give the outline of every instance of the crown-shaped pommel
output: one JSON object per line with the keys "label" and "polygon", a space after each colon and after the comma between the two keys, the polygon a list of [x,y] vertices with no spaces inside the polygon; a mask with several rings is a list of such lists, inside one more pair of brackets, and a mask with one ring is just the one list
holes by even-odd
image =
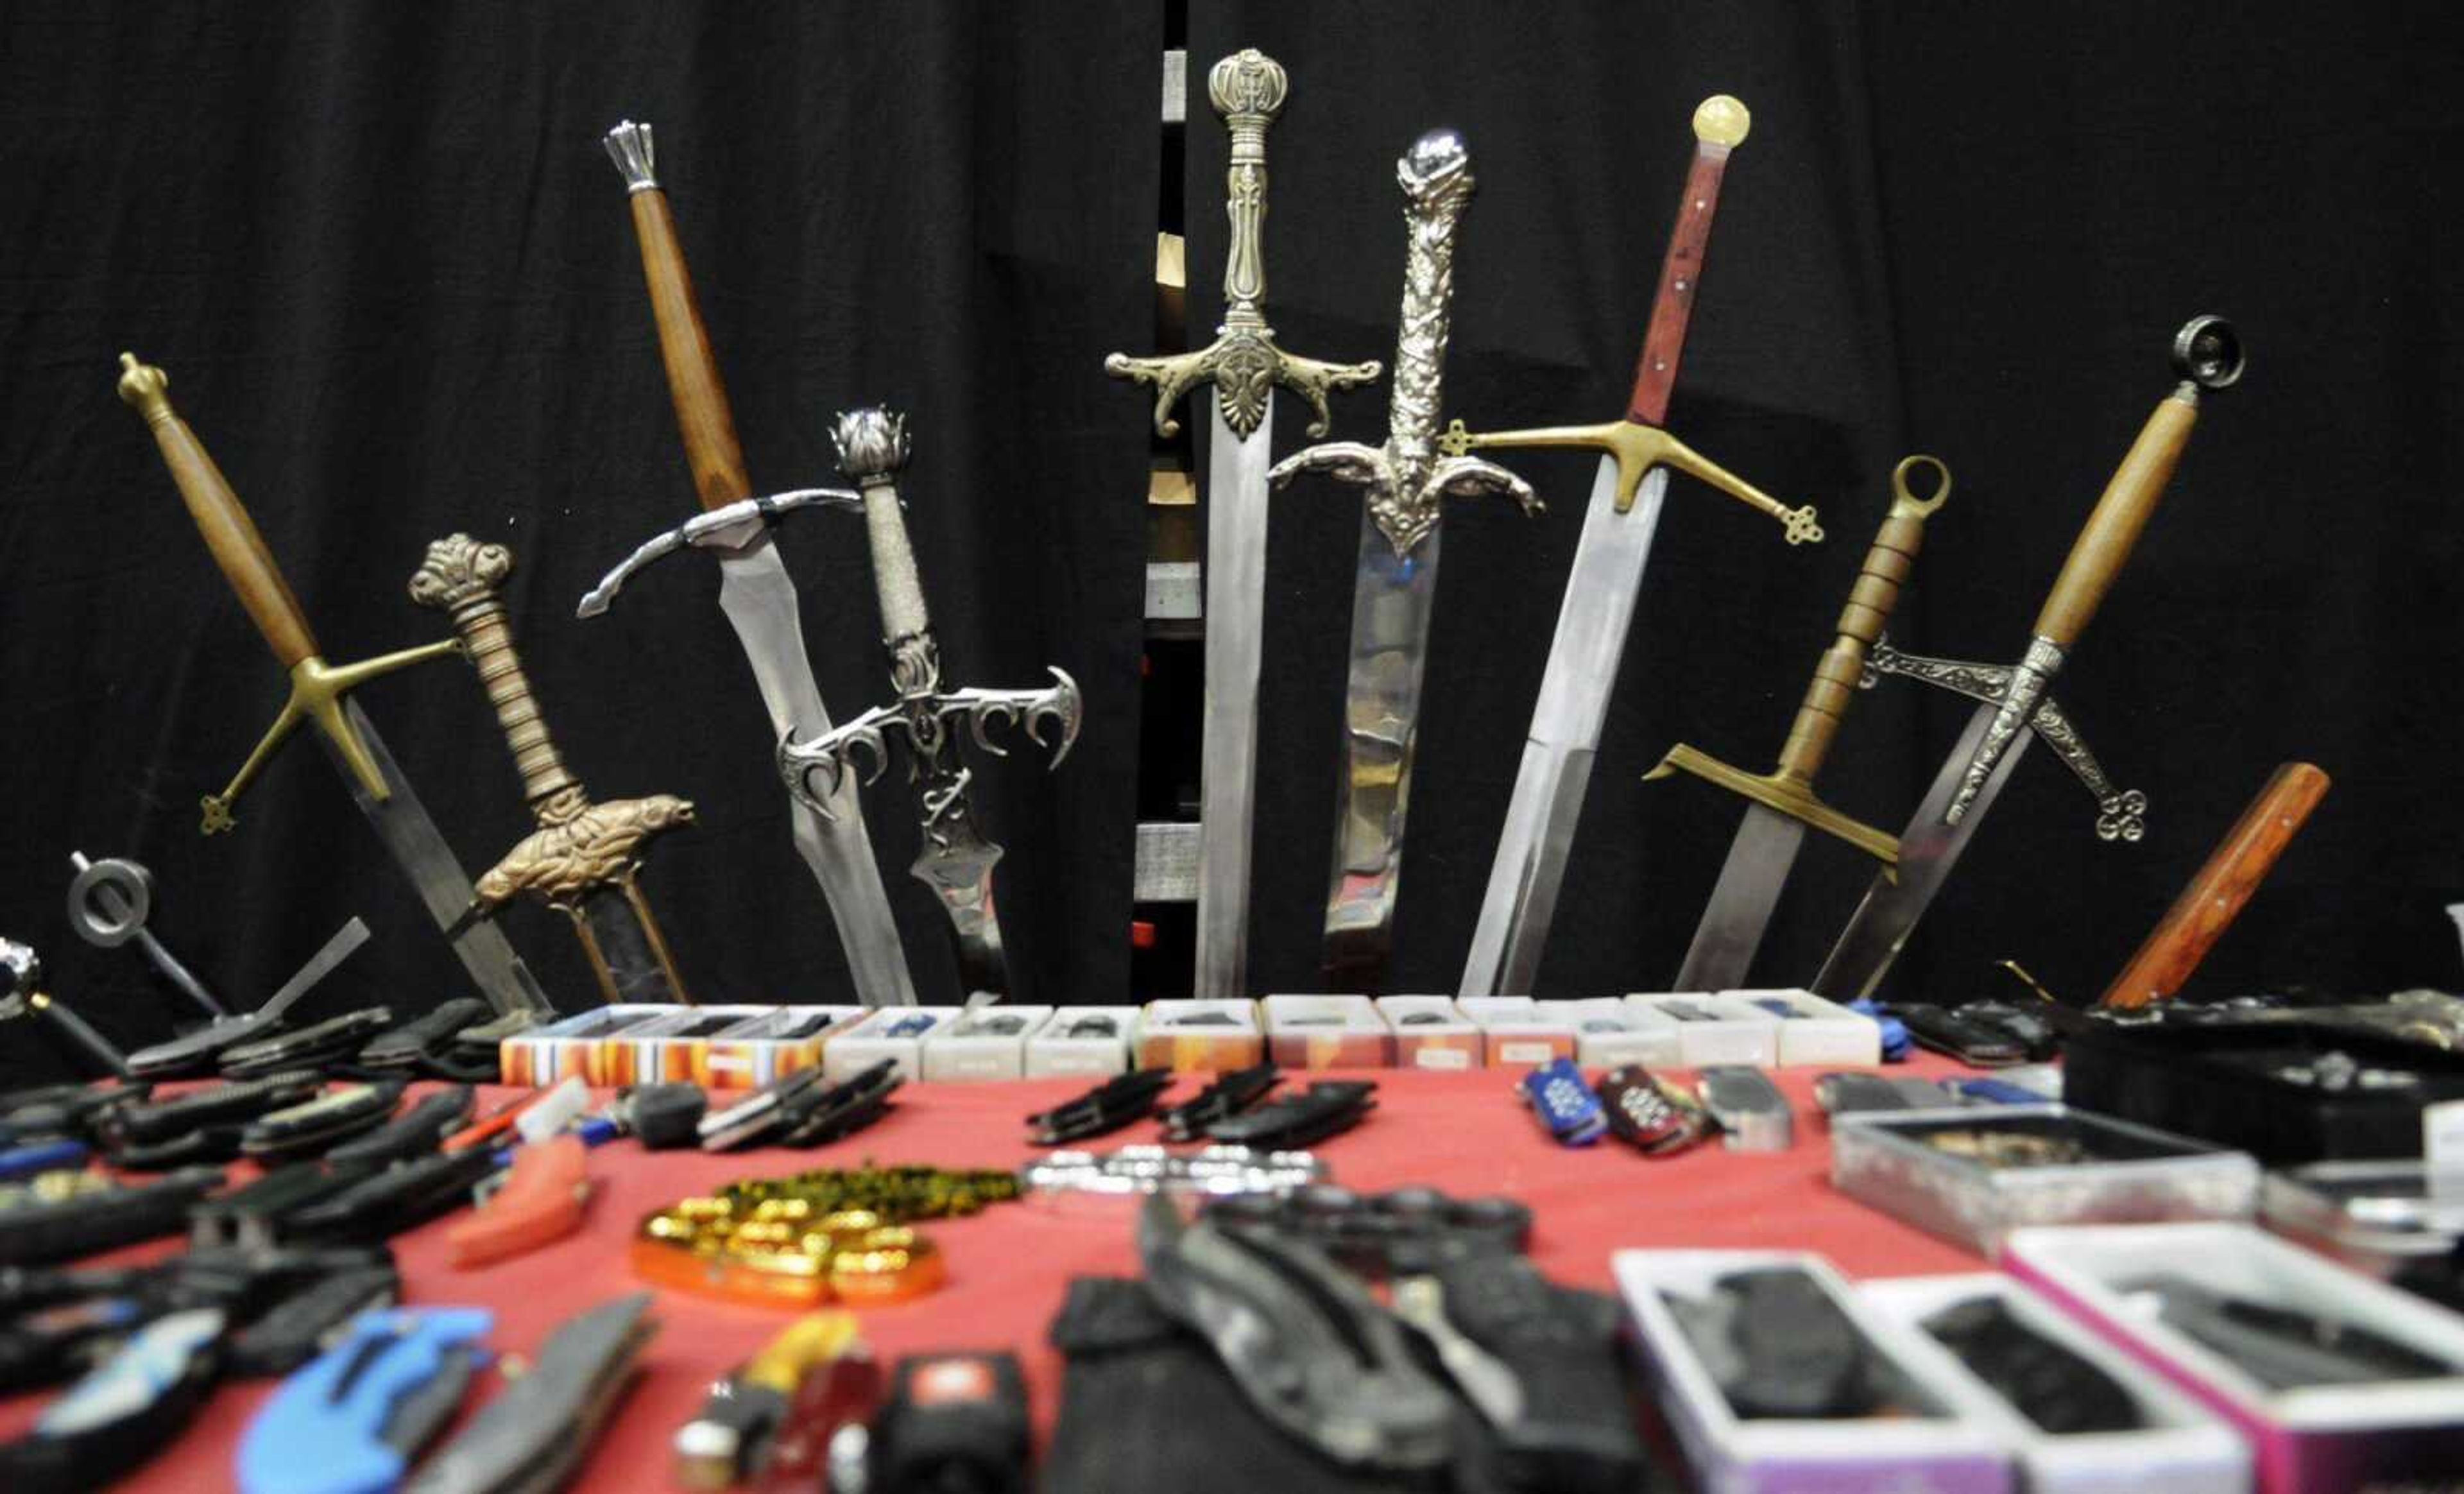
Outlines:
{"label": "crown-shaped pommel", "polygon": [[831,433],[840,471],[862,486],[890,481],[906,463],[912,450],[905,416],[881,406],[866,406],[838,414]]}
{"label": "crown-shaped pommel", "polygon": [[609,156],[625,178],[630,193],[657,189],[658,184],[654,175],[654,146],[652,126],[649,123],[622,121],[605,134],[604,143]]}
{"label": "crown-shaped pommel", "polygon": [[1284,67],[1255,49],[1247,49],[1219,60],[1208,73],[1209,97],[1215,108],[1231,125],[1266,125],[1280,111],[1288,94],[1288,77]]}
{"label": "crown-shaped pommel", "polygon": [[144,415],[149,423],[158,423],[174,418],[167,397],[168,376],[162,368],[141,363],[133,353],[123,352],[119,356],[123,371],[117,386],[120,398]]}

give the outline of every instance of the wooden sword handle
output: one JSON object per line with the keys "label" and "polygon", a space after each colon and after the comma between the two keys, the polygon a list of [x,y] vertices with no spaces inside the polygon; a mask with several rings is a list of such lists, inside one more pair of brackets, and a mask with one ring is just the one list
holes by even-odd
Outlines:
{"label": "wooden sword handle", "polygon": [[2316,765],[2296,761],[2280,765],[2101,999],[2106,1008],[2135,1009],[2170,998],[2183,986],[2255,891],[2329,787],[2329,777]]}
{"label": "wooden sword handle", "polygon": [[1747,137],[1751,116],[1741,100],[1720,94],[1699,105],[1692,121],[1698,143],[1686,181],[1679,218],[1668,244],[1626,417],[1633,423],[1654,426],[1663,425],[1728,155]]}
{"label": "wooden sword handle", "polygon": [[303,611],[244,506],[188,425],[175,412],[167,398],[167,376],[161,368],[140,363],[134,354],[122,352],[119,396],[144,417],[185,502],[212,557],[272,650],[287,670],[321,653]]}
{"label": "wooden sword handle", "polygon": [[652,130],[649,124],[624,121],[608,132],[605,144],[628,186],[632,215],[671,391],[699,500],[706,511],[715,511],[753,495],[739,441],[667,199],[653,173]]}
{"label": "wooden sword handle", "polygon": [[2226,387],[2238,378],[2244,364],[2236,333],[2221,318],[2202,317],[2186,326],[2175,340],[2173,358],[2183,382],[2153,410],[2082,528],[2036,620],[2034,634],[2066,650],[2083,631],[2127,560],[2169,481],[2197,417],[2200,390]]}
{"label": "wooden sword handle", "polygon": [[[1810,788],[1858,687],[1867,650],[1881,636],[1921,547],[1925,519],[1947,500],[1952,486],[1947,467],[1931,455],[1914,454],[1903,459],[1892,472],[1894,501],[1861,564],[1859,573],[1837,624],[1836,638],[1822,657],[1801,703],[1780,757],[1777,776]],[[1939,479],[1930,497],[1919,498],[1907,484],[1910,472],[1920,465],[1932,468]]]}

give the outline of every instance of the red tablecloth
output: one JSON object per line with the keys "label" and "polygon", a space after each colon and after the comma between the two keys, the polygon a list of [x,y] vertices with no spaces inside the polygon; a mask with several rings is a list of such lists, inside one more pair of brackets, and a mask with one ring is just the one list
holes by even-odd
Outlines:
{"label": "red tablecloth", "polygon": [[[1364,1125],[1320,1149],[1339,1183],[1369,1190],[1430,1183],[1459,1194],[1500,1192],[1524,1199],[1538,1216],[1529,1254],[1554,1279],[1608,1289],[1610,1251],[1622,1247],[1792,1247],[1821,1251],[1853,1277],[1981,1269],[1978,1257],[1837,1196],[1829,1186],[1827,1131],[1810,1098],[1814,1070],[1776,1072],[1797,1108],[1797,1145],[1783,1154],[1736,1153],[1715,1147],[1652,1161],[1614,1144],[1571,1151],[1549,1142],[1512,1097],[1505,1070],[1453,1074],[1378,1071],[1379,1108]],[[855,1138],[816,1152],[760,1151],[729,1156],[647,1152],[621,1140],[591,1154],[599,1190],[582,1233],[525,1257],[466,1273],[446,1264],[442,1220],[394,1241],[408,1305],[484,1305],[497,1313],[495,1347],[526,1354],[572,1312],[636,1288],[625,1249],[636,1220],[675,1198],[738,1177],[863,1162],[1012,1167],[1039,1153],[1023,1143],[1021,1117],[1084,1090],[1084,1081],[907,1087],[891,1114]],[[945,1253],[950,1284],[931,1297],[862,1313],[868,1336],[886,1363],[910,1351],[1009,1348],[1024,1361],[1039,1429],[1048,1430],[1058,1407],[1062,1363],[1045,1336],[1067,1279],[1086,1274],[1136,1275],[1129,1206],[1080,1200],[1067,1207],[1023,1200],[926,1226]],[[611,1490],[668,1487],[669,1440],[715,1380],[774,1334],[790,1314],[662,1291],[655,1310],[665,1329],[647,1350],[641,1378],[614,1415],[573,1486]],[[223,1388],[178,1442],[120,1486],[167,1494],[229,1487],[237,1438],[273,1381]],[[43,1396],[0,1400],[0,1438],[23,1431]],[[1962,1070],[1929,1056],[1895,1071],[1929,1075]],[[1154,1128],[1142,1126],[1093,1145],[1149,1140]],[[496,1389],[493,1375],[481,1377],[472,1407]]]}

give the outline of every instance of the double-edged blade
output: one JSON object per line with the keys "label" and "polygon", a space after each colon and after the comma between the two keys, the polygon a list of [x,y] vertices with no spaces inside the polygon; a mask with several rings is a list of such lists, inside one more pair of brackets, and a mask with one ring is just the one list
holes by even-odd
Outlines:
{"label": "double-edged blade", "polygon": [[1805,833],[1806,823],[1757,803],[1749,805],[1672,988],[1686,992],[1732,989],[1740,985],[1765,933]]}
{"label": "double-edged blade", "polygon": [[1270,388],[1257,425],[1244,440],[1227,424],[1221,394],[1210,403],[1203,653],[1203,698],[1194,994],[1201,1000],[1247,997],[1246,942],[1251,874],[1259,686],[1263,650],[1268,489],[1274,402]]}

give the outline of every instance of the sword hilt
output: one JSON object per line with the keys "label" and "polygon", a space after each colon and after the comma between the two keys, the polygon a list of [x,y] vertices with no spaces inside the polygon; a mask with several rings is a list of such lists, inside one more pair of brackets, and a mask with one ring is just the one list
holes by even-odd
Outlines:
{"label": "sword hilt", "polygon": [[893,653],[893,677],[903,698],[930,695],[938,690],[937,650],[915,560],[904,521],[895,477],[910,456],[912,446],[903,415],[880,406],[866,406],[838,414],[831,433],[839,467],[863,494],[885,646]]}
{"label": "sword hilt", "polygon": [[1186,391],[1212,381],[1226,426],[1244,441],[1264,419],[1270,389],[1278,384],[1291,389],[1309,405],[1314,414],[1308,435],[1323,438],[1331,425],[1328,393],[1375,380],[1382,366],[1375,361],[1340,365],[1288,354],[1276,345],[1263,310],[1266,285],[1263,247],[1267,187],[1265,135],[1288,95],[1288,77],[1282,66],[1253,48],[1218,60],[1208,76],[1209,96],[1231,134],[1226,206],[1230,231],[1223,283],[1224,316],[1216,341],[1203,349],[1179,355],[1135,358],[1114,352],[1105,360],[1108,373],[1155,386],[1155,429],[1168,440],[1180,430],[1174,410]]}
{"label": "sword hilt", "polygon": [[523,780],[526,802],[541,825],[569,819],[589,803],[581,782],[565,768],[536,702],[513,641],[507,616],[497,589],[516,563],[510,548],[457,533],[431,543],[407,588],[413,604],[448,613],[490,700]]}
{"label": "sword hilt", "polygon": [[706,510],[719,509],[751,495],[752,490],[731,410],[667,198],[655,177],[652,126],[627,121],[607,131],[605,146],[626,181],[663,360],[682,438],[699,499]]}
{"label": "sword hilt", "polygon": [[143,416],[210,554],[278,660],[290,670],[292,692],[275,721],[222,793],[202,800],[201,830],[209,834],[232,826],[231,805],[285,739],[302,724],[313,724],[333,742],[353,777],[372,799],[383,802],[391,792],[368,749],[341,708],[345,692],[367,680],[458,649],[451,640],[402,650],[346,666],[325,663],[301,608],[245,507],[193,432],[167,401],[167,374],[122,352],[119,396]]}
{"label": "sword hilt", "polygon": [[[1946,501],[1952,488],[1948,468],[1928,454],[1905,456],[1892,471],[1893,502],[1865,558],[1837,625],[1835,641],[1825,651],[1803,698],[1779,758],[1778,776],[1810,784],[1822,763],[1863,672],[1866,653],[1882,632],[1921,547],[1925,519]],[[1919,499],[1908,486],[1909,473],[1921,465],[1930,467],[1939,479],[1930,497]]]}
{"label": "sword hilt", "polygon": [[1630,511],[1643,476],[1655,466],[1663,464],[1695,477],[1783,523],[1787,543],[1820,542],[1826,536],[1811,504],[1793,509],[1699,453],[1665,429],[1623,420],[1592,426],[1546,428],[1497,432],[1469,432],[1458,419],[1440,441],[1441,450],[1453,453],[1481,449],[1575,448],[1596,450],[1614,457],[1617,466],[1617,512]]}
{"label": "sword hilt", "polygon": [[1644,775],[1645,780],[1661,779],[1677,771],[1684,771],[1837,837],[1883,863],[1886,877],[1899,859],[1899,842],[1892,834],[1849,817],[1820,800],[1804,780],[1780,771],[1765,775],[1749,774],[1682,742],[1672,747],[1658,765]]}
{"label": "sword hilt", "polygon": [[1722,94],[1703,101],[1692,118],[1698,146],[1687,175],[1678,224],[1668,244],[1630,400],[1628,419],[1643,426],[1663,424],[1728,156],[1750,129],[1750,114],[1741,100]]}

